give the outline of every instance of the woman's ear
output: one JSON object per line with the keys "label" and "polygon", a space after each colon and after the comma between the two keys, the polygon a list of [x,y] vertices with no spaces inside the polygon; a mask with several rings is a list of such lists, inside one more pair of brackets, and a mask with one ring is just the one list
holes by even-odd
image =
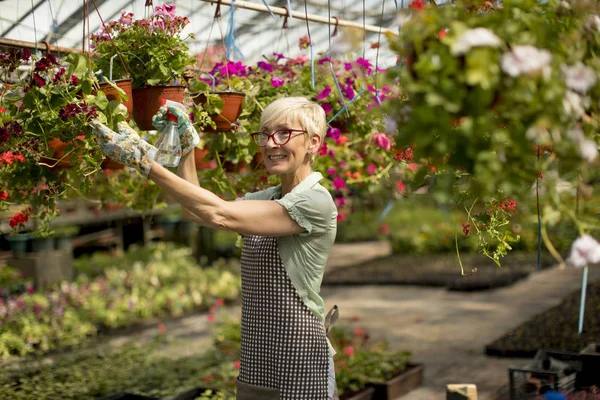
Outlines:
{"label": "woman's ear", "polygon": [[318,135],[313,135],[309,140],[308,152],[312,153],[310,154],[315,154],[319,150],[321,143],[321,137]]}

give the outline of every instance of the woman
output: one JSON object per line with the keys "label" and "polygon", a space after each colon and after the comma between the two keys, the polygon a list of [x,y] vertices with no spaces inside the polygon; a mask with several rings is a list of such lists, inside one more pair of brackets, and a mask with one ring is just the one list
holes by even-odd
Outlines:
{"label": "woman", "polygon": [[244,240],[241,262],[242,278],[242,325],[240,370],[237,385],[237,399],[293,399],[328,400],[336,397],[332,355],[336,354],[326,338],[331,313],[325,318],[323,301],[319,294],[325,266],[336,235],[337,210],[329,192],[318,183],[322,175],[312,171],[312,164],[323,140],[326,127],[325,113],[319,105],[300,97],[278,99],[265,108],[260,121],[260,131],[251,135],[261,151],[268,172],[279,176],[281,184],[262,191],[247,194],[237,201],[225,201],[211,192],[200,187],[197,176],[193,150],[200,140],[185,112],[173,105],[163,107],[153,119],[154,125],[159,129],[165,125],[165,113],[176,114],[184,154],[175,175],[155,162],[157,150],[123,123],[119,135],[97,122],[94,130],[105,153],[112,158],[134,168],[155,182],[182,206],[184,217],[207,227],[230,230],[241,234]]}

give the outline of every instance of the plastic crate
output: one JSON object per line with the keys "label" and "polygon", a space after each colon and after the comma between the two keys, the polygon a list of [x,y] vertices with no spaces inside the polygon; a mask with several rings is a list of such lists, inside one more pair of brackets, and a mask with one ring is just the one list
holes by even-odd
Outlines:
{"label": "plastic crate", "polygon": [[582,369],[581,358],[578,353],[551,351],[541,350],[536,355],[532,363],[522,368],[509,368],[510,400],[520,400],[543,399],[546,392],[551,391],[559,391],[565,393],[573,393],[577,388],[577,374]]}

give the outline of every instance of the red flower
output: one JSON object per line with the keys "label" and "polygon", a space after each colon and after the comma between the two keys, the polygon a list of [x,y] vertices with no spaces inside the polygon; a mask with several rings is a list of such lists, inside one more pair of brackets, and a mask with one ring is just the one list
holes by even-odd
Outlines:
{"label": "red flower", "polygon": [[382,223],[380,228],[380,232],[386,235],[389,234],[389,228],[387,224],[386,223]]}
{"label": "red flower", "polygon": [[354,331],[354,333],[355,335],[360,336],[364,335],[365,332],[364,331],[362,328],[356,328]]}
{"label": "red flower", "polygon": [[448,33],[446,29],[443,29],[439,31],[437,35],[437,38],[440,39],[448,35],[446,34]]}
{"label": "red flower", "polygon": [[240,362],[241,361],[238,360],[234,361],[234,369],[240,369]]}
{"label": "red flower", "polygon": [[7,200],[9,197],[8,193],[4,191],[0,191],[0,200]]}
{"label": "red flower", "polygon": [[27,215],[20,213],[16,213],[9,221],[9,223],[10,227],[14,229],[16,227],[23,224],[28,221],[29,217]]}
{"label": "red flower", "polygon": [[539,179],[543,179],[544,176],[542,171],[538,171],[538,177]]}
{"label": "red flower", "polygon": [[396,188],[397,188],[399,192],[403,194],[406,193],[406,189],[404,183],[402,181],[398,181],[396,184]]}
{"label": "red flower", "polygon": [[215,302],[215,306],[219,307],[223,305],[224,305],[224,300],[222,299],[217,299]]}
{"label": "red flower", "polygon": [[209,375],[203,378],[203,382],[207,383],[212,381],[214,380],[214,376],[213,375]]}
{"label": "red flower", "polygon": [[209,322],[214,322],[215,320],[215,316],[211,314],[209,314],[208,317],[207,316]]}
{"label": "red flower", "polygon": [[416,11],[419,11],[425,7],[427,5],[421,0],[413,0],[409,5],[410,8]]}
{"label": "red flower", "polygon": [[159,334],[165,334],[166,332],[166,328],[164,324],[160,322],[158,324],[158,330]]}
{"label": "red flower", "polygon": [[470,232],[470,224],[461,224],[462,226],[463,233],[467,236]]}
{"label": "red flower", "polygon": [[14,156],[14,160],[15,159],[20,162],[25,162],[25,159],[23,155],[19,154],[15,154]]}

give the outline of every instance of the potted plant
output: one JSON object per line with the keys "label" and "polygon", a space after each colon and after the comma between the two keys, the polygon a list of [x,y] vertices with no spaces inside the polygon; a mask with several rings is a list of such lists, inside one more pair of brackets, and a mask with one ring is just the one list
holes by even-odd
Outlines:
{"label": "potted plant", "polygon": [[160,99],[167,99],[183,103],[185,86],[181,84],[186,66],[194,63],[194,58],[188,54],[189,48],[181,32],[190,21],[187,17],[175,16],[176,6],[167,4],[155,7],[154,14],[145,19],[134,20],[134,13],[123,11],[119,19],[105,24],[97,34],[92,35],[92,41],[96,54],[95,63],[103,71],[109,71],[112,59],[117,55],[125,64],[115,63],[112,73],[116,79],[128,78],[129,74],[132,79],[134,110],[133,116],[139,127],[144,130],[153,130],[151,119],[161,106]]}

